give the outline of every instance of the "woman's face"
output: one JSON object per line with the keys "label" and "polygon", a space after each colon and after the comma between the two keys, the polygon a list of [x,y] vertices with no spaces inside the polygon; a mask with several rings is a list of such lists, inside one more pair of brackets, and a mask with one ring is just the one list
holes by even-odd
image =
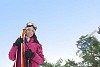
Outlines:
{"label": "woman's face", "polygon": [[26,27],[26,36],[31,37],[32,37],[35,32],[35,29],[32,27]]}

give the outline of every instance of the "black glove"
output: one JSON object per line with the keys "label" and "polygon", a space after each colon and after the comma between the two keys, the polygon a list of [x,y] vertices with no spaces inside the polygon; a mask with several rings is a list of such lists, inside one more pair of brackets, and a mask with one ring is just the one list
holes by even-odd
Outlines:
{"label": "black glove", "polygon": [[25,51],[25,58],[28,59],[29,57],[29,59],[33,57],[35,57],[34,51],[33,53],[31,50],[32,49],[27,49],[29,50]]}
{"label": "black glove", "polygon": [[16,46],[21,47],[21,42],[22,44],[23,40],[21,37],[19,37],[14,44]]}

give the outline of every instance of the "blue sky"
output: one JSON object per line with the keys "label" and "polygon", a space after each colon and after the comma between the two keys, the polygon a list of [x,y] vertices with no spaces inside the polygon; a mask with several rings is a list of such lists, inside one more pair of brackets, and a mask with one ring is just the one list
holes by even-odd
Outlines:
{"label": "blue sky", "polygon": [[9,64],[9,67],[12,67],[13,63],[13,61],[9,60],[8,55],[10,49],[13,43],[16,39],[16,38],[20,36],[21,32],[21,31],[25,26],[27,22],[34,22],[37,26],[38,28],[36,32],[38,39],[43,46],[43,50],[45,58],[47,58],[47,61],[51,62],[55,62],[60,58],[64,59],[65,60],[69,59],[73,59],[78,62],[81,59],[77,56],[76,55],[76,51],[78,50],[75,44],[76,44],[76,42],[81,35],[85,35],[90,33],[100,25],[100,1],[98,0],[12,0],[6,1],[8,0],[4,0],[0,1],[0,36],[1,34],[0,43],[0,54],[1,60],[0,58],[0,63],[2,67],[7,67]]}

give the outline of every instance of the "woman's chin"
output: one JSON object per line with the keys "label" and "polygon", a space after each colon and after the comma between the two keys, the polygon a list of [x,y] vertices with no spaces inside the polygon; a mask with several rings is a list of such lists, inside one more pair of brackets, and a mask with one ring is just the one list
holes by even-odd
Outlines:
{"label": "woman's chin", "polygon": [[30,34],[28,37],[32,37]]}

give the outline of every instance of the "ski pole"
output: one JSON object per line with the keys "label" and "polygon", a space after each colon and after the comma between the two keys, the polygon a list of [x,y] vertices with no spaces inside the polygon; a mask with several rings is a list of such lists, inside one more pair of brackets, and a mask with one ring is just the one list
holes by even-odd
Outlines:
{"label": "ski pole", "polygon": [[26,67],[27,67],[31,66],[29,64],[29,60],[31,59],[27,58],[26,59]]}

